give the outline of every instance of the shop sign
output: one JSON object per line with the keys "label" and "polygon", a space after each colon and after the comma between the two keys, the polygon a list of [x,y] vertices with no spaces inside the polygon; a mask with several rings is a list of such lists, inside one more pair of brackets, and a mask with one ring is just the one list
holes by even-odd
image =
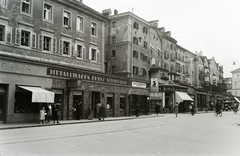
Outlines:
{"label": "shop sign", "polygon": [[81,87],[81,81],[79,80],[68,80],[67,83],[67,87],[70,88],[74,88]]}
{"label": "shop sign", "polygon": [[11,62],[1,61],[1,66],[4,68],[12,69],[25,70],[31,70],[31,66],[24,64],[15,63]]}
{"label": "shop sign", "polygon": [[62,77],[73,79],[80,80],[86,80],[96,82],[100,82],[112,84],[127,85],[128,85],[128,81],[125,79],[121,78],[117,78],[106,75],[94,74],[95,73],[82,72],[66,71],[61,69],[57,69],[49,68],[47,70],[47,75],[53,76]]}
{"label": "shop sign", "polygon": [[146,83],[136,82],[132,82],[132,85],[133,87],[146,88]]}

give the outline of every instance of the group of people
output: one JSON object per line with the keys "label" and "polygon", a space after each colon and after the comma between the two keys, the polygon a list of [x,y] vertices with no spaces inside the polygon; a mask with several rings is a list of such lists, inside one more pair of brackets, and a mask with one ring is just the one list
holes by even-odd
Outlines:
{"label": "group of people", "polygon": [[[173,109],[176,116],[177,117],[178,116],[179,108],[179,104],[177,101],[176,104],[175,104]],[[159,103],[156,103],[155,108],[155,112],[157,115],[157,117],[160,112],[161,108],[161,107]],[[190,103],[189,108],[193,117],[194,113],[195,114],[194,104],[192,101],[191,104]]]}
{"label": "group of people", "polygon": [[54,104],[50,105],[52,104],[47,104],[43,106],[42,107],[40,111],[40,124],[50,123],[51,119],[52,120],[54,124],[55,122],[59,123],[59,109],[57,104],[55,102]]}

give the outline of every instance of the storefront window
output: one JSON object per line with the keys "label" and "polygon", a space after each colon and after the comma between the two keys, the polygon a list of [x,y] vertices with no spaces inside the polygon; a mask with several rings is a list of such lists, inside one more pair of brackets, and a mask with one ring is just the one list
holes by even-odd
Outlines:
{"label": "storefront window", "polygon": [[127,95],[121,94],[120,97],[120,110],[125,110],[126,96]]}
{"label": "storefront window", "polygon": [[107,110],[112,110],[113,106],[113,94],[108,93],[107,96]]}
{"label": "storefront window", "polygon": [[32,97],[31,92],[18,92],[18,90],[15,94],[15,98],[14,113],[38,113],[39,111],[39,103],[32,103],[31,100]]}

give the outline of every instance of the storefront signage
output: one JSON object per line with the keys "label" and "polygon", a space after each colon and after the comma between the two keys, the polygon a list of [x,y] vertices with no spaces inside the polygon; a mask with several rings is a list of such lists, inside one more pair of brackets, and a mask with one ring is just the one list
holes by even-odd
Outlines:
{"label": "storefront signage", "polygon": [[100,82],[112,84],[127,85],[128,83],[129,82],[125,79],[117,78],[105,75],[96,74],[92,73],[82,72],[77,72],[67,71],[60,69],[56,69],[48,68],[47,71],[47,75],[61,77],[70,78],[72,79],[85,80],[97,82]]}
{"label": "storefront signage", "polygon": [[31,66],[23,64],[14,63],[12,62],[8,62],[2,61],[1,64],[2,67],[12,69],[27,70],[31,70]]}
{"label": "storefront signage", "polygon": [[67,83],[67,87],[72,88],[76,88],[81,86],[81,80],[68,80]]}
{"label": "storefront signage", "polygon": [[132,82],[132,85],[133,87],[146,88],[146,83],[136,82]]}

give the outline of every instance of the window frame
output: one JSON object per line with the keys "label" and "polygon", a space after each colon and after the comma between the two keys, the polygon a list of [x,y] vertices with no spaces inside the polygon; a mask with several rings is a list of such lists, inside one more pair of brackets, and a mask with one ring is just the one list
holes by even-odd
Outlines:
{"label": "window frame", "polygon": [[[6,26],[4,25],[0,25],[0,28],[4,28],[2,30],[2,36],[0,33],[0,38],[2,38],[2,40],[0,40],[0,42],[5,42],[6,32]],[[0,32],[1,32],[1,31],[0,30]]]}
{"label": "window frame", "polygon": [[[62,21],[63,19],[62,24],[62,26],[67,29],[71,29],[72,23],[72,13],[69,11],[64,9],[63,12],[63,16]],[[65,13],[68,13],[69,17],[68,18],[67,26],[65,23]]]}
{"label": "window frame", "polygon": [[[91,21],[91,25],[90,30],[92,38],[93,37],[97,37],[98,30],[97,29],[98,27],[97,22],[93,21]],[[97,27],[94,28],[95,31],[93,31],[93,24]],[[94,32],[94,34],[92,33]]]}
{"label": "window frame", "polygon": [[[84,30],[84,17],[78,14],[76,16],[76,30],[78,32],[82,32],[83,34]],[[78,25],[79,23],[77,21],[78,21],[78,17],[80,19],[82,19],[82,23],[79,27],[81,28],[78,30]]]}
{"label": "window frame", "polygon": [[[76,54],[74,54],[77,59],[81,59],[81,60],[85,59],[86,53],[86,49],[83,43],[79,42],[76,42],[75,45],[75,49],[74,53]],[[79,53],[78,48],[79,46],[83,47],[81,48],[82,54],[81,55],[83,56],[79,57],[78,55],[78,51]]]}
{"label": "window frame", "polygon": [[32,8],[33,4],[33,0],[29,0],[29,10],[28,8],[29,13],[23,11],[23,5],[24,7],[23,3],[27,4],[27,1],[26,3],[27,0],[21,0],[20,11],[20,13],[28,16],[32,16],[33,10],[32,11],[33,7]]}
{"label": "window frame", "polygon": [[[53,14],[54,6],[52,4],[45,2],[43,2],[43,17],[42,15],[43,21],[53,23]],[[50,18],[52,19],[48,19],[44,18],[45,14],[45,5],[47,5],[51,6],[50,14]]]}
{"label": "window frame", "polygon": [[8,0],[0,0],[0,6],[1,8],[5,8],[6,9],[7,8]]}

